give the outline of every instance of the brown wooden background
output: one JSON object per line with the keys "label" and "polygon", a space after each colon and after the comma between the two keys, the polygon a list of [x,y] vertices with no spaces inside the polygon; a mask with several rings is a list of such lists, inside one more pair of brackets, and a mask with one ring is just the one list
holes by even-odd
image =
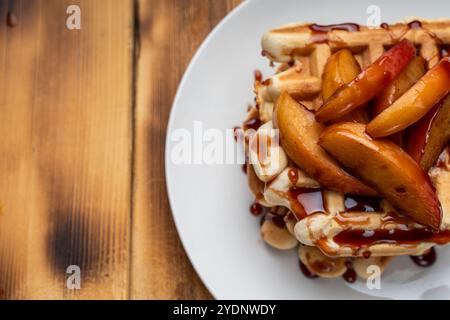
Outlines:
{"label": "brown wooden background", "polygon": [[[166,126],[173,98],[181,77],[197,47],[215,25],[241,1],[233,0],[0,0],[0,299],[186,299],[211,298],[194,271],[183,250],[173,223],[166,193],[163,159]],[[80,265],[82,276],[81,290],[68,290],[66,286],[66,268],[70,265]],[[67,7],[73,3],[81,7],[81,30],[66,29]],[[7,11],[14,12],[18,23],[13,27],[7,25]]]}

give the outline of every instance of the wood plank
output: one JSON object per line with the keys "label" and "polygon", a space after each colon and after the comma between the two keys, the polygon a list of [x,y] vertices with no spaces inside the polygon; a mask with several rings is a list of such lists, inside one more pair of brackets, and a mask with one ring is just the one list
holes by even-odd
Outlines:
{"label": "wood plank", "polygon": [[140,52],[138,67],[135,141],[134,184],[134,204],[132,228],[132,260],[131,297],[135,299],[189,299],[212,298],[194,271],[180,243],[172,218],[167,198],[164,173],[164,149],[166,128],[172,101],[181,77],[191,58],[202,41],[217,23],[233,8],[240,2],[236,0],[218,1],[194,0],[190,1],[176,0],[139,0]]}
{"label": "wood plank", "polygon": [[[7,26],[4,19],[0,24],[0,187],[0,297],[9,299],[74,298],[118,299],[129,297],[129,266],[132,126],[133,6],[132,0],[91,1],[87,0],[17,0],[9,2],[17,17],[17,25],[13,28]],[[66,7],[74,3],[81,7],[82,30],[68,30],[66,26]],[[73,264],[81,267],[81,290],[67,290],[66,285],[66,267]],[[1,1],[1,18],[6,16],[8,1]]]}

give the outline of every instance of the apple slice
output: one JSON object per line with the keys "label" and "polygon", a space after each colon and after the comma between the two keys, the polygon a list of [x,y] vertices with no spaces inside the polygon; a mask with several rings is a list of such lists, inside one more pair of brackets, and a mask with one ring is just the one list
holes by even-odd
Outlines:
{"label": "apple slice", "polygon": [[[361,69],[357,61],[349,49],[342,49],[333,54],[328,60],[324,69],[322,85],[322,96],[325,101],[335,93],[337,89],[355,79],[361,71]],[[369,119],[368,113],[366,108],[358,108],[348,114],[336,120],[335,122],[354,121],[362,123],[368,123]]]}
{"label": "apple slice", "polygon": [[438,229],[441,221],[442,215],[439,201],[428,176],[410,156],[397,145],[388,139],[375,140],[366,134],[364,125],[356,123],[342,123],[329,126],[320,136],[319,144],[344,166],[376,190],[401,212],[410,217],[419,223]]}
{"label": "apple slice", "polygon": [[[375,98],[372,112],[374,117],[379,114],[391,105],[424,75],[426,71],[426,60],[420,56],[414,56],[402,72]],[[389,137],[395,143],[402,147],[405,147],[405,131],[401,131]]]}
{"label": "apple slice", "polygon": [[439,62],[436,66],[431,69],[414,85],[399,98],[389,107],[372,120],[367,127],[367,132],[373,137],[384,137],[393,134],[402,130],[416,122],[421,118],[435,105],[445,96],[450,92],[450,57],[446,57]]}
{"label": "apple slice", "polygon": [[402,95],[410,88],[425,74],[426,70],[426,61],[423,57],[419,56],[414,56],[405,68],[375,99],[373,107],[373,116],[377,116],[379,114],[391,105]]}
{"label": "apple slice", "polygon": [[425,116],[412,126],[410,127],[408,136],[407,151],[413,159],[417,161],[424,170],[427,171],[431,168],[450,139],[450,96],[448,96],[429,111]]}
{"label": "apple slice", "polygon": [[276,102],[275,117],[276,128],[279,127],[281,145],[292,161],[320,183],[327,188],[345,193],[369,195],[375,195],[376,192],[362,183],[339,167],[339,165],[317,144],[320,135],[324,128],[323,125],[315,121],[314,115],[301,105],[294,100],[287,92],[283,92]]}
{"label": "apple slice", "polygon": [[316,114],[316,119],[321,122],[325,122],[339,118],[366,103],[382,90],[401,72],[415,54],[415,47],[411,42],[405,39],[401,41],[389,50],[357,76],[354,80],[338,89],[321,107]]}

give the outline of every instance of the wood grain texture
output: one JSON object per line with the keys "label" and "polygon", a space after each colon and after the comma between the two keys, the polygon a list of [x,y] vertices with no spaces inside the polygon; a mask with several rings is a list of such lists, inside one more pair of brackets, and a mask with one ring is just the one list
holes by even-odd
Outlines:
{"label": "wood grain texture", "polygon": [[[0,44],[0,299],[192,299],[212,298],[197,276],[183,250],[173,223],[167,199],[164,172],[164,150],[166,126],[174,94],[185,68],[200,43],[218,22],[241,1],[237,0],[208,1],[204,0],[0,0]],[[81,7],[82,29],[70,31],[66,27],[67,7],[74,4]],[[81,269],[81,290],[68,290],[66,286],[66,267],[77,264]],[[5,16],[8,10],[13,10],[17,19],[16,27],[7,27]]]}
{"label": "wood grain texture", "polygon": [[[0,2],[0,12],[3,20],[9,8],[17,17],[17,25],[13,28],[7,26],[4,19],[0,24],[0,202],[2,209],[0,217],[0,297],[11,299],[78,298],[121,299],[129,297],[130,233],[130,208],[131,186],[133,38],[134,31],[133,4],[132,0],[18,0]],[[74,3],[81,7],[82,30],[68,30],[66,26],[66,7]],[[82,290],[67,290],[66,285],[66,268],[73,264],[81,267]]]}
{"label": "wood grain texture", "polygon": [[138,59],[135,140],[134,185],[132,235],[132,282],[131,298],[138,299],[160,298],[165,299],[201,299],[212,298],[197,276],[185,254],[174,226],[167,198],[164,171],[164,151],[166,128],[172,102],[181,77],[191,58],[202,41],[217,23],[233,8],[241,1],[235,0],[223,0],[219,1],[193,0],[189,1],[177,0],[139,0],[140,39],[140,54]]}

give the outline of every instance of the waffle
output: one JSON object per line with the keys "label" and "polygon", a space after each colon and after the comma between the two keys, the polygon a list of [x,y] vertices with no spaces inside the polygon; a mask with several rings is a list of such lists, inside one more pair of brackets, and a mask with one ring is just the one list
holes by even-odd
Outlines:
{"label": "waffle", "polygon": [[[348,260],[352,261],[352,267],[360,277],[366,278],[368,265],[378,265],[382,271],[393,256],[404,255],[416,256],[425,254],[436,244],[443,244],[447,239],[433,237],[426,227],[401,214],[386,199],[379,199],[373,203],[368,199],[348,196],[338,192],[325,189],[305,172],[293,164],[279,144],[269,144],[269,156],[262,160],[247,138],[244,143],[246,154],[251,164],[247,164],[248,183],[258,203],[269,209],[261,224],[262,237],[269,244],[278,249],[291,249],[299,245],[299,258],[309,271],[322,277],[331,278],[343,275],[348,269]],[[402,39],[408,39],[416,46],[417,54],[425,58],[428,68],[435,66],[450,47],[450,21],[414,21],[372,28],[349,24],[330,26],[322,26],[306,24],[291,24],[266,32],[262,39],[263,55],[278,66],[274,75],[264,81],[257,79],[254,86],[255,105],[251,107],[243,126],[244,133],[253,128],[252,124],[257,120],[262,124],[256,132],[256,136],[267,138],[268,130],[274,127],[272,117],[276,100],[284,90],[311,111],[317,111],[322,104],[322,77],[328,58],[339,49],[349,49],[363,69],[380,57],[383,53]],[[450,196],[447,191],[450,187],[449,147],[442,152],[439,163],[428,172],[441,204],[443,218],[440,226],[441,234],[450,230]],[[391,232],[411,231],[417,236],[417,240],[400,243],[386,240]],[[367,235],[376,240],[348,242],[343,241],[353,236],[363,239]],[[303,203],[299,200],[299,192],[306,189],[311,190],[301,195],[309,199]]]}

